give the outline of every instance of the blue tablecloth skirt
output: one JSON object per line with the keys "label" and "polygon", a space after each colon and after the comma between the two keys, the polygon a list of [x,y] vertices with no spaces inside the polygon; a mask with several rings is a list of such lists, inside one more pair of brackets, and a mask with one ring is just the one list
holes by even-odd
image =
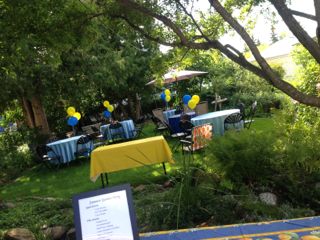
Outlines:
{"label": "blue tablecloth skirt", "polygon": [[[178,133],[182,132],[181,127],[180,129],[180,124],[181,114],[175,114],[177,115],[173,115],[169,117],[169,124],[171,128],[173,133]],[[192,118],[196,116],[195,112],[189,112],[185,114],[189,115]]]}
{"label": "blue tablecloth skirt", "polygon": [[[127,139],[131,139],[134,137],[135,131],[135,126],[133,120],[125,120],[120,122],[123,128],[124,132],[124,137]],[[109,128],[110,124],[106,124],[108,125],[104,125],[100,126],[100,133],[104,135],[107,140],[111,140],[111,131],[114,131]]]}
{"label": "blue tablecloth skirt", "polygon": [[[71,162],[69,161],[75,160],[75,153],[77,149],[77,143],[78,139],[82,136],[76,136],[69,138],[60,140],[47,144],[47,146],[51,147],[58,156],[60,156],[61,162],[66,163]],[[90,142],[86,144],[86,147],[92,150],[93,148],[93,143],[91,140]]]}
{"label": "blue tablecloth skirt", "polygon": [[163,115],[166,122],[169,123],[169,117],[170,117],[174,115],[175,115],[176,109],[173,109],[169,110],[163,111]]}
{"label": "blue tablecloth skirt", "polygon": [[[191,121],[193,124],[193,125],[197,126],[208,123],[213,125],[213,131],[214,135],[221,136],[224,134],[224,120],[231,114],[235,113],[239,113],[241,111],[238,109],[231,109],[227,110],[212,112],[201,115],[198,116],[191,119]],[[244,128],[243,127],[240,123],[239,127],[240,127]]]}

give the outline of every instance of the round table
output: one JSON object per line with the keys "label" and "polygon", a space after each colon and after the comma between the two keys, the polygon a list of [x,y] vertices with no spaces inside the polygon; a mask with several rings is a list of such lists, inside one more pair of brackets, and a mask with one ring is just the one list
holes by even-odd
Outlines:
{"label": "round table", "polygon": [[198,116],[191,119],[192,124],[195,126],[197,126],[208,123],[213,125],[213,132],[215,135],[222,136],[224,133],[224,120],[231,114],[235,113],[239,113],[241,111],[238,109],[230,109],[228,110],[227,110],[212,112],[201,115]]}
{"label": "round table", "polygon": [[[67,163],[73,160],[75,160],[75,153],[77,149],[77,143],[78,139],[82,136],[75,136],[73,137],[60,140],[47,144],[47,146],[51,147],[58,156],[60,156],[60,158],[63,163]],[[91,140],[90,142],[86,144],[86,147],[90,148],[92,151],[93,147],[93,143]]]}
{"label": "round table", "polygon": [[[126,139],[130,139],[134,137],[135,130],[135,126],[133,120],[129,119],[131,120],[125,120],[120,122],[123,128],[124,132],[124,136]],[[106,124],[108,125],[104,125],[100,126],[100,133],[107,137],[108,140],[111,140],[111,136],[110,127],[109,129],[110,124]]]}

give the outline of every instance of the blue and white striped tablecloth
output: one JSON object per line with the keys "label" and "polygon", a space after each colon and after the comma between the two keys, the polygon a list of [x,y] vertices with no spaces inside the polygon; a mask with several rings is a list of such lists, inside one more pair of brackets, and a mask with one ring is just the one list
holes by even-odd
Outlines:
{"label": "blue and white striped tablecloth", "polygon": [[[60,158],[63,163],[67,163],[73,160],[75,160],[75,154],[77,147],[77,143],[78,139],[82,136],[75,136],[73,137],[60,140],[47,144],[47,146],[51,147],[58,156],[60,156]],[[91,149],[93,149],[93,142],[91,141],[85,146]]]}
{"label": "blue and white striped tablecloth", "polygon": [[[124,131],[124,135],[126,139],[130,139],[134,137],[135,126],[133,120],[125,120],[120,122],[122,126]],[[100,126],[100,133],[104,135],[107,139],[107,140],[111,140],[111,132],[109,126],[111,125],[109,124],[105,125]]]}

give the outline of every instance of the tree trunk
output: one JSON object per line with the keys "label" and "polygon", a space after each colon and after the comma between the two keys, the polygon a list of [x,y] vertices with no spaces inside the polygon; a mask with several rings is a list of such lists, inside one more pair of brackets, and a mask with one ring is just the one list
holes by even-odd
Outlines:
{"label": "tree trunk", "polygon": [[25,97],[22,97],[22,106],[25,119],[27,126],[31,128],[39,128],[42,134],[44,134],[49,135],[50,133],[49,125],[47,119],[42,103],[39,97],[38,96],[34,96],[30,100]]}
{"label": "tree trunk", "polygon": [[130,95],[129,97],[128,95],[128,109],[129,113],[128,114],[132,119],[135,113],[134,101],[133,100]]}
{"label": "tree trunk", "polygon": [[22,97],[21,104],[22,104],[22,108],[26,125],[30,128],[35,128],[35,123],[33,115],[32,108],[30,101],[28,100],[24,97]]}
{"label": "tree trunk", "polygon": [[136,105],[135,118],[136,120],[140,119],[142,111],[141,106],[141,99],[138,93],[136,95],[136,102],[135,107]]}

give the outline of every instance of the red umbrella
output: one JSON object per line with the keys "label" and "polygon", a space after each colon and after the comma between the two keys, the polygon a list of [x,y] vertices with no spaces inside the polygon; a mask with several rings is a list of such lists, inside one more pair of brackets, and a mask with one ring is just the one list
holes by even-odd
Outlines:
{"label": "red umbrella", "polygon": [[[208,74],[208,72],[199,71],[195,71],[183,70],[181,71],[171,71],[167,73],[163,76],[164,80],[164,84],[168,84],[179,81],[189,79],[193,77],[201,75]],[[145,85],[151,85],[155,84],[156,80],[153,80],[149,82]]]}

